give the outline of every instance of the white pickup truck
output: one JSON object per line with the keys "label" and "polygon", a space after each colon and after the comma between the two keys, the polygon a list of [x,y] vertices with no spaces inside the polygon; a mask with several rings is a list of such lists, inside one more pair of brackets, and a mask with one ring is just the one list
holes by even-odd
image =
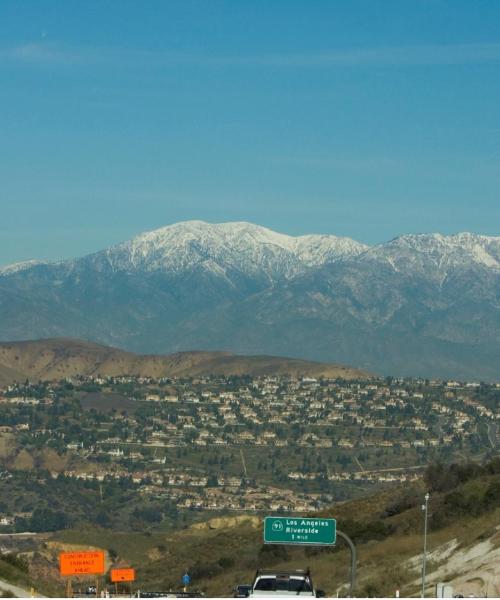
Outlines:
{"label": "white pickup truck", "polygon": [[280,571],[272,570],[257,570],[249,597],[274,598],[294,596],[318,597],[324,597],[325,593],[321,590],[315,590],[309,570]]}

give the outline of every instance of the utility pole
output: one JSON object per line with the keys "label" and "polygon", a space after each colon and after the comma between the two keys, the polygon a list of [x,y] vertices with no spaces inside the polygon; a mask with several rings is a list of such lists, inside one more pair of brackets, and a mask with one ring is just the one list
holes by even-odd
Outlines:
{"label": "utility pole", "polygon": [[347,543],[350,549],[351,553],[351,559],[350,580],[349,597],[353,599],[355,588],[356,582],[357,560],[357,555],[355,546],[350,537],[341,531],[337,529],[336,531],[336,535],[342,537]]}
{"label": "utility pole", "polygon": [[424,543],[423,548],[422,571],[422,588],[421,597],[425,599],[425,591],[426,569],[426,564],[427,542],[427,533],[428,511],[428,503],[430,498],[430,494],[426,493],[424,498],[426,503],[422,505],[422,511],[424,511]]}

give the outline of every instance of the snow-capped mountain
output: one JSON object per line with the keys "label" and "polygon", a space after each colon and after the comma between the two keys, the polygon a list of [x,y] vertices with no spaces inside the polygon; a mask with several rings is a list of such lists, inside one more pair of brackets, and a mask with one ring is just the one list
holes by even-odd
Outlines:
{"label": "snow-capped mountain", "polygon": [[12,274],[29,269],[33,267],[38,265],[47,264],[45,261],[41,261],[32,259],[34,260],[29,260],[10,264],[4,267],[0,267],[0,275],[8,275]]}
{"label": "snow-capped mountain", "polygon": [[371,248],[362,259],[385,261],[391,265],[396,271],[403,271],[409,269],[413,272],[417,271],[422,274],[444,276],[451,270],[462,268],[482,268],[500,271],[500,238],[466,233],[461,233],[454,235],[446,236],[439,234],[404,235],[388,242]]}
{"label": "snow-capped mountain", "polygon": [[79,337],[142,352],[167,352],[196,349],[216,349],[247,353],[267,353],[347,363],[380,373],[500,379],[500,238],[464,233],[448,236],[437,234],[406,235],[370,248],[351,239],[327,235],[287,236],[250,223],[210,224],[193,220],[144,233],[127,242],[82,258],[56,263],[25,263],[0,270],[0,340],[26,339],[62,336]]}
{"label": "snow-capped mountain", "polygon": [[229,273],[236,272],[259,278],[264,276],[271,281],[292,277],[310,267],[356,256],[369,247],[350,239],[328,235],[311,235],[296,237],[280,234],[263,227],[244,222],[212,224],[201,221],[188,221],[144,233],[128,241],[96,254],[91,258],[98,264],[107,264],[114,270],[131,272],[140,270],[150,272],[157,271],[175,274],[196,270],[200,268],[224,276]]}

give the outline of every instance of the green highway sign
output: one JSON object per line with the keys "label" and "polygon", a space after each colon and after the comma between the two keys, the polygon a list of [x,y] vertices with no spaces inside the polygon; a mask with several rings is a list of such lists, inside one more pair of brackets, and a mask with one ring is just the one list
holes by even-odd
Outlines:
{"label": "green highway sign", "polygon": [[275,544],[299,544],[322,545],[333,545],[336,541],[336,520],[323,518],[281,517],[266,517],[264,521],[264,543]]}

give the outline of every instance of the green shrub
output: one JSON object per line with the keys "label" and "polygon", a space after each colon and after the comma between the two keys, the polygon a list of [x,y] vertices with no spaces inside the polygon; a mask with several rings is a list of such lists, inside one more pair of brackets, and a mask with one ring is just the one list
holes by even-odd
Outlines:
{"label": "green shrub", "polygon": [[219,575],[223,572],[223,569],[219,563],[199,562],[194,565],[190,570],[190,573],[193,580],[208,579],[215,577]]}
{"label": "green shrub", "polygon": [[363,543],[370,540],[381,540],[389,536],[394,530],[393,526],[378,519],[373,521],[357,521],[350,519],[342,520],[342,530],[356,543]]}
{"label": "green shrub", "polygon": [[224,556],[220,558],[218,562],[220,566],[224,569],[232,568],[235,564],[235,560],[234,557],[230,556]]}
{"label": "green shrub", "polygon": [[272,565],[289,559],[289,553],[286,546],[272,544],[268,545],[265,544],[260,547],[259,553],[259,564]]}
{"label": "green shrub", "polygon": [[23,558],[17,555],[10,553],[6,554],[0,554],[0,559],[9,564],[26,573],[28,573],[28,569],[29,569],[27,561]]}
{"label": "green shrub", "polygon": [[485,509],[490,510],[500,507],[500,479],[495,479],[491,481],[484,495],[484,499],[483,501]]}
{"label": "green shrub", "polygon": [[56,531],[68,528],[70,525],[70,520],[64,512],[60,511],[56,511],[46,508],[36,508],[29,522],[29,527],[31,531],[38,532],[43,532]]}
{"label": "green shrub", "polygon": [[387,517],[397,515],[420,504],[421,500],[416,490],[410,488],[404,491],[399,495],[394,498],[387,504],[382,516]]}

